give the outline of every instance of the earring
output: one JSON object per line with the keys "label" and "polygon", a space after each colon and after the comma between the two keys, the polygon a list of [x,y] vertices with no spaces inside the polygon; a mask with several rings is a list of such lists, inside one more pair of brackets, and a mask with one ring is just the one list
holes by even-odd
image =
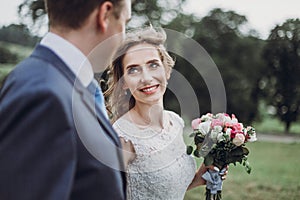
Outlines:
{"label": "earring", "polygon": [[125,89],[124,91],[125,97],[128,93],[127,92],[127,89]]}

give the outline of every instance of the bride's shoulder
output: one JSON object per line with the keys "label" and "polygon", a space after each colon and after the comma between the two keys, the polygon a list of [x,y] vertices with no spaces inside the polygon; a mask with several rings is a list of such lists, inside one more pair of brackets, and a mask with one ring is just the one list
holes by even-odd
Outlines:
{"label": "bride's shoulder", "polygon": [[134,126],[132,126],[132,123],[127,119],[126,115],[123,115],[115,121],[112,125],[112,126],[118,135],[119,137],[124,138],[125,141],[132,140],[132,134]]}
{"label": "bride's shoulder", "polygon": [[169,115],[171,121],[176,122],[180,124],[180,126],[184,127],[184,121],[178,114],[173,111],[167,110],[164,111],[168,114],[168,117]]}
{"label": "bride's shoulder", "polygon": [[130,125],[131,123],[128,118],[127,115],[128,114],[125,114],[123,115],[115,121],[112,125],[114,129],[119,130],[123,130],[125,129],[126,131],[126,127],[130,127],[132,125]]}

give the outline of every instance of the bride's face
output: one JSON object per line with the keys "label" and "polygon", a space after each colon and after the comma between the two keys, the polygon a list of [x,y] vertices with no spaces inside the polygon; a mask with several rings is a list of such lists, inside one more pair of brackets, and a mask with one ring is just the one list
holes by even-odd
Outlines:
{"label": "bride's face", "polygon": [[170,72],[165,67],[162,62],[157,48],[150,44],[142,43],[144,44],[139,44],[128,49],[123,59],[124,82],[123,89],[129,89],[136,101],[136,104],[140,103],[149,104],[162,104],[163,96],[166,90],[167,81],[170,76]]}

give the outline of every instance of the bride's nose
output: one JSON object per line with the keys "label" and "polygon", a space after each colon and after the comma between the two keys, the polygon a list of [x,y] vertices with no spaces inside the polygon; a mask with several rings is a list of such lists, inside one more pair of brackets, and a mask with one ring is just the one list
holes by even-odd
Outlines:
{"label": "bride's nose", "polygon": [[142,72],[140,81],[145,84],[146,83],[151,83],[153,78],[152,77],[151,73],[148,72],[148,70],[143,70]]}

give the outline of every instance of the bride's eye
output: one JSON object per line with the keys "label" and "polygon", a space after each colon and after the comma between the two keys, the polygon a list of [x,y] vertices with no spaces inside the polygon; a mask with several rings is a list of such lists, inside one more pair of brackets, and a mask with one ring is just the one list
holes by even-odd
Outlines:
{"label": "bride's eye", "polygon": [[135,74],[139,73],[140,70],[139,69],[137,66],[133,66],[135,67],[131,67],[127,69],[127,73],[130,74]]}
{"label": "bride's eye", "polygon": [[159,67],[161,65],[159,63],[155,62],[151,62],[150,64],[149,62],[149,66],[151,69],[155,69]]}

